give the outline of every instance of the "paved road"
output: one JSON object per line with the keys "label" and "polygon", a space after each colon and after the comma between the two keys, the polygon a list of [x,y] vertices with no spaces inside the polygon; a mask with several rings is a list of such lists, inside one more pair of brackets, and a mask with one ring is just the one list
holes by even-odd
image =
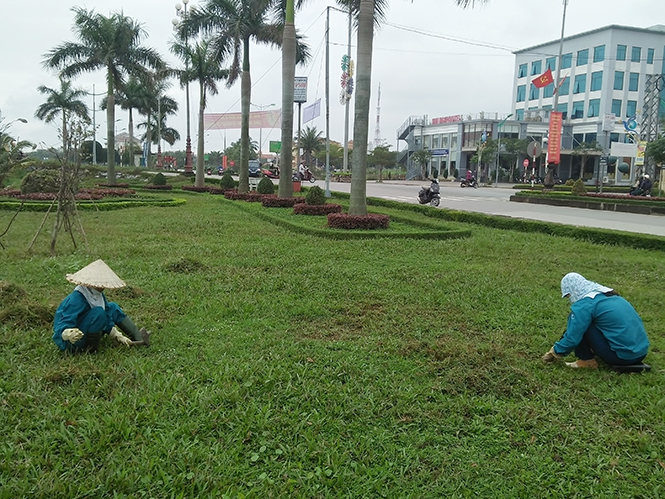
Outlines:
{"label": "paved road", "polygon": [[[515,192],[510,184],[497,187],[481,187],[477,189],[460,188],[459,183],[441,182],[441,207],[463,211],[475,212],[573,225],[600,228],[665,236],[665,216],[633,214],[565,207],[510,202],[509,197]],[[397,181],[387,181],[380,183],[369,181],[367,185],[367,196],[376,197],[415,204],[419,188],[429,182]],[[330,182],[330,191],[350,192],[350,184]],[[325,181],[316,181],[318,186],[325,188]]]}

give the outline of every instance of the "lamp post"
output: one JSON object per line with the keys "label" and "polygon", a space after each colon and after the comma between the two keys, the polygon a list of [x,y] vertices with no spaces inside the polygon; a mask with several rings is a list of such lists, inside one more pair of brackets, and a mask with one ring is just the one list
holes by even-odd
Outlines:
{"label": "lamp post", "polygon": [[499,173],[500,158],[501,138],[500,139],[501,128],[506,121],[513,115],[511,113],[497,125],[497,138],[498,142],[497,147],[497,157],[496,172],[496,176],[495,187],[499,186],[498,185]]}
{"label": "lamp post", "polygon": [[[260,136],[259,141],[259,161],[261,165],[262,153],[262,122],[259,128],[259,132]],[[259,104],[249,103],[261,111],[274,106],[277,105],[273,103],[269,104],[261,105]]]}
{"label": "lamp post", "polygon": [[[191,135],[190,130],[190,111],[189,88],[189,82],[186,82],[185,86],[186,92],[186,107],[187,117],[186,122],[187,126],[186,147],[185,170],[185,175],[193,175],[192,164]],[[175,4],[176,15],[186,22],[187,16],[187,6],[190,0],[182,0],[183,4],[182,6],[179,2]],[[184,39],[186,48],[188,49],[188,35],[185,30]],[[180,21],[175,17],[172,22],[175,28],[179,25]],[[188,70],[188,60],[185,58],[185,69]]]}

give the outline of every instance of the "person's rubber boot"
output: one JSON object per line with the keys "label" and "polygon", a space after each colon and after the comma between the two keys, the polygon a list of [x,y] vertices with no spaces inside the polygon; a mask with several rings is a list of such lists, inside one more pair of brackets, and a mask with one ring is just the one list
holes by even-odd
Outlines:
{"label": "person's rubber boot", "polygon": [[578,359],[577,361],[573,362],[566,362],[566,365],[571,368],[578,368],[597,369],[599,365],[595,359],[585,360]]}
{"label": "person's rubber boot", "polygon": [[85,334],[85,338],[86,342],[85,351],[87,353],[96,353],[98,349],[102,335],[102,332],[92,333]]}
{"label": "person's rubber boot", "polygon": [[124,333],[128,336],[134,341],[143,341],[143,337],[139,329],[128,316],[124,320],[117,324],[118,328]]}

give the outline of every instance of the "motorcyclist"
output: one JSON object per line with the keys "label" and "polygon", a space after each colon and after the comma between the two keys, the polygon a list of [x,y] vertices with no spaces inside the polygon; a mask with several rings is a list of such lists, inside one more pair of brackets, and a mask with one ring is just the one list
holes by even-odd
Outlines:
{"label": "motorcyclist", "polygon": [[645,174],[639,184],[637,188],[633,190],[630,194],[634,196],[641,196],[639,195],[650,196],[650,191],[654,183],[650,180],[650,176],[647,174]]}
{"label": "motorcyclist", "polygon": [[306,168],[305,167],[304,162],[301,162],[299,166],[299,170],[298,170],[301,181],[305,179]]}

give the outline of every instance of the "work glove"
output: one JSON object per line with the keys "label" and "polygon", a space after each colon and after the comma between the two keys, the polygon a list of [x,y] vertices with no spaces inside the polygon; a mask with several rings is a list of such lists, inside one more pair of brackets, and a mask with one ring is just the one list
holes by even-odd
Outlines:
{"label": "work glove", "polygon": [[552,363],[562,358],[562,356],[558,354],[554,351],[554,347],[552,347],[547,353],[542,356],[542,360],[546,363]]}
{"label": "work glove", "polygon": [[61,336],[64,341],[68,341],[73,344],[80,340],[84,335],[82,331],[77,328],[68,328],[63,331]]}
{"label": "work glove", "polygon": [[125,336],[115,327],[113,327],[109,334],[109,337],[115,340],[124,345],[129,346],[132,344],[132,340]]}

